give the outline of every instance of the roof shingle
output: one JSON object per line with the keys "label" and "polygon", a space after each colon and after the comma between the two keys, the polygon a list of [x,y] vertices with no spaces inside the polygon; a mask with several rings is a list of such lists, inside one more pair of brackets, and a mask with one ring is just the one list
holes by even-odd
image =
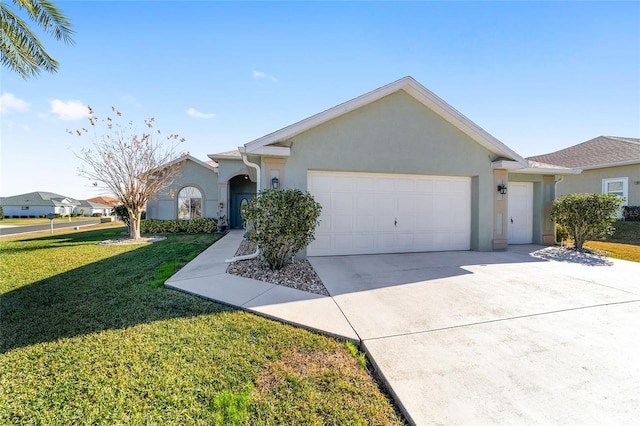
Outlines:
{"label": "roof shingle", "polygon": [[640,139],[609,136],[600,136],[588,141],[554,152],[546,154],[529,157],[526,160],[536,161],[565,167],[574,168],[597,166],[635,161],[640,162]]}

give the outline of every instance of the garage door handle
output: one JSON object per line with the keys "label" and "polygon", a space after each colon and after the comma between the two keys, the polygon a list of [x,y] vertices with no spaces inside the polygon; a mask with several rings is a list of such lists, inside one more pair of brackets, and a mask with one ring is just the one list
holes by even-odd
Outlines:
{"label": "garage door handle", "polygon": [[514,221],[513,218],[511,217],[510,221],[513,225]]}
{"label": "garage door handle", "polygon": [[397,227],[397,218],[394,218],[394,226]]}

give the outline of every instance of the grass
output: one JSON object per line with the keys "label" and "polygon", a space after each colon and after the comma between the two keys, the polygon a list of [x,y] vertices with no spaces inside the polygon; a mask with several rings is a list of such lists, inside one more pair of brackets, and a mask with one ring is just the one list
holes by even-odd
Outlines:
{"label": "grass", "polygon": [[343,342],[266,319],[176,291],[152,285],[214,242],[218,235],[168,235],[166,241],[137,245],[96,245],[100,241],[118,237],[123,228],[108,228],[92,231],[0,240],[0,424],[402,424],[402,420],[373,378]]}
{"label": "grass", "polygon": [[[50,220],[46,218],[5,218],[0,221],[0,225],[23,226],[28,226],[46,224],[50,224]],[[79,221],[100,220],[100,217],[72,217],[71,222]],[[68,223],[70,218],[67,217],[63,218],[54,218],[54,224],[63,223]]]}
{"label": "grass", "polygon": [[600,250],[604,252],[606,256],[631,261],[640,262],[640,221],[618,221],[615,225],[616,229],[615,234],[603,241],[589,241],[583,245],[588,248]]}

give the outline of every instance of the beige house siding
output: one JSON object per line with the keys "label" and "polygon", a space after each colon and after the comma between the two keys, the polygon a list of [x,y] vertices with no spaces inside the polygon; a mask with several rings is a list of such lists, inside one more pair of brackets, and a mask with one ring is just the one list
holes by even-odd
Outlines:
{"label": "beige house siding", "polygon": [[633,165],[621,166],[588,170],[584,170],[580,175],[575,175],[565,176],[562,182],[557,185],[558,196],[574,193],[602,193],[602,183],[603,179],[628,177],[628,205],[640,205],[640,164]]}

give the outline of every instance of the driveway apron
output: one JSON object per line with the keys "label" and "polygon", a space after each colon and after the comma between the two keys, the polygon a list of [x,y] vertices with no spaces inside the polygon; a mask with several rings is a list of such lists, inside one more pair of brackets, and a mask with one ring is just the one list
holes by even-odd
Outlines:
{"label": "driveway apron", "polygon": [[636,424],[640,419],[640,264],[572,253],[562,255],[557,249],[522,245],[505,252],[450,252],[309,258],[312,264],[336,303],[360,338],[363,347],[408,419],[414,424],[500,424],[545,423],[597,424],[601,423]]}

